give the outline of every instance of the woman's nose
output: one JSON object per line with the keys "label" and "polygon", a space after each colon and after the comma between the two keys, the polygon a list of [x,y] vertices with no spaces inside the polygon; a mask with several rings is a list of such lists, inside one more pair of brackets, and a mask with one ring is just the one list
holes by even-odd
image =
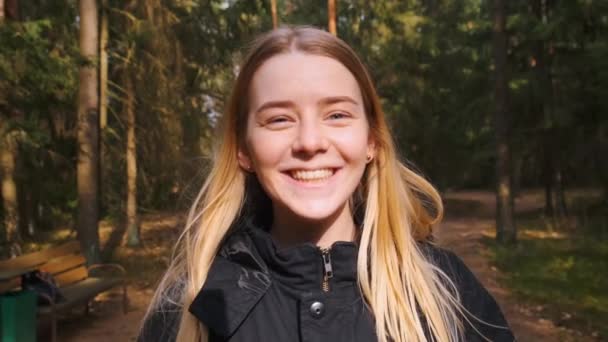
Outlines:
{"label": "woman's nose", "polygon": [[302,153],[310,155],[327,150],[328,146],[328,140],[324,133],[320,123],[318,120],[302,120],[300,123],[296,138],[294,140],[293,149],[295,153]]}

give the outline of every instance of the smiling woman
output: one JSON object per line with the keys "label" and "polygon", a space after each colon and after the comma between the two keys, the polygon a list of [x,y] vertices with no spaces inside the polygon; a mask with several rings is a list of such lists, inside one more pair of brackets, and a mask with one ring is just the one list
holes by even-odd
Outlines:
{"label": "smiling woman", "polygon": [[239,163],[245,170],[253,172],[272,202],[273,223],[271,231],[279,244],[287,245],[302,242],[312,242],[322,247],[328,247],[335,241],[350,241],[354,238],[356,229],[348,201],[360,183],[367,164],[374,152],[374,144],[365,114],[361,92],[355,79],[346,67],[333,58],[297,52],[276,55],[266,61],[255,73],[251,82],[250,95],[250,108],[244,142],[239,151]]}
{"label": "smiling woman", "polygon": [[442,216],[441,198],[429,183],[399,162],[371,78],[354,52],[343,41],[323,31],[305,26],[273,30],[257,39],[239,72],[225,116],[213,168],[189,215],[188,222],[176,248],[176,256],[158,288],[144,321],[139,341],[461,341],[513,341],[513,337],[495,301],[456,256],[430,243],[430,229]]}

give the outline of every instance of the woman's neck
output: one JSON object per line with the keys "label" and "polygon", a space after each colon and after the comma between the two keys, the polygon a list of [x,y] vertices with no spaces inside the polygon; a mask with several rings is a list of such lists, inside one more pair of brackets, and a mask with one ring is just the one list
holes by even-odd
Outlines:
{"label": "woman's neck", "polygon": [[327,248],[337,241],[354,241],[356,230],[349,204],[345,204],[342,208],[328,218],[321,220],[309,220],[298,217],[286,208],[273,208],[273,223],[271,229],[271,234],[281,247],[286,247],[302,243],[310,242],[322,248]]}

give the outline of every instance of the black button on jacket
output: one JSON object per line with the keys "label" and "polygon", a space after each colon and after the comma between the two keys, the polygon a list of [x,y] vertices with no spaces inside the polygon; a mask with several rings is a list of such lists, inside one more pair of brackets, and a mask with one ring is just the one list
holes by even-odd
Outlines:
{"label": "black button on jacket", "polygon": [[[210,330],[210,342],[223,341],[238,342],[245,341],[344,342],[376,341],[374,321],[359,292],[356,281],[357,245],[349,242],[336,242],[324,256],[322,250],[312,244],[305,244],[280,250],[276,247],[269,233],[247,222],[232,234],[224,243],[209,272],[207,280],[188,310]],[[469,319],[475,327],[466,322],[465,341],[487,341],[476,332],[481,332],[489,341],[512,342],[514,338],[496,302],[459,258],[452,253],[425,243],[421,245],[429,259],[450,276],[457,286],[465,308],[479,319],[492,325],[481,324],[474,318]],[[179,308],[169,307],[152,315],[145,323],[138,341],[174,341],[181,313]]]}

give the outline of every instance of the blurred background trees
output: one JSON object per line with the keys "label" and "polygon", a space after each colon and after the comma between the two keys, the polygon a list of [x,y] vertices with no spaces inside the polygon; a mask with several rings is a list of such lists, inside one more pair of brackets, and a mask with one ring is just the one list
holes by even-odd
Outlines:
{"label": "blurred background trees", "polygon": [[[608,4],[604,1],[504,0],[502,9],[495,6],[501,1],[410,0],[406,1],[316,0],[237,1],[233,0],[114,0],[94,1],[98,33],[78,39],[90,22],[77,1],[3,0],[0,21],[0,155],[2,179],[2,256],[19,254],[20,241],[49,235],[58,227],[81,225],[80,237],[96,245],[97,217],[123,222],[129,246],[140,246],[138,212],[186,208],[203,180],[214,137],[213,131],[248,40],[273,27],[273,12],[279,24],[310,24],[328,29],[335,23],[336,34],[355,48],[372,72],[402,155],[444,191],[466,188],[496,188],[497,140],[509,147],[506,156],[512,161],[502,166],[501,180],[509,180],[507,203],[523,188],[543,187],[545,196],[545,214],[559,223],[575,213],[568,203],[565,189],[593,186],[604,191],[599,210],[605,211],[608,195]],[[80,108],[83,77],[81,69],[99,74],[90,92],[100,95],[99,103]],[[85,136],[100,155],[89,160],[88,183],[84,188],[77,187]],[[495,15],[502,10],[505,24],[500,46],[496,45]],[[99,191],[85,212],[82,189],[92,190],[99,183]],[[91,132],[80,136],[83,114],[88,114]],[[94,56],[85,54],[82,39],[101,52]],[[505,82],[500,93],[494,91],[497,82]],[[503,60],[497,59],[497,48],[501,48]]]}

